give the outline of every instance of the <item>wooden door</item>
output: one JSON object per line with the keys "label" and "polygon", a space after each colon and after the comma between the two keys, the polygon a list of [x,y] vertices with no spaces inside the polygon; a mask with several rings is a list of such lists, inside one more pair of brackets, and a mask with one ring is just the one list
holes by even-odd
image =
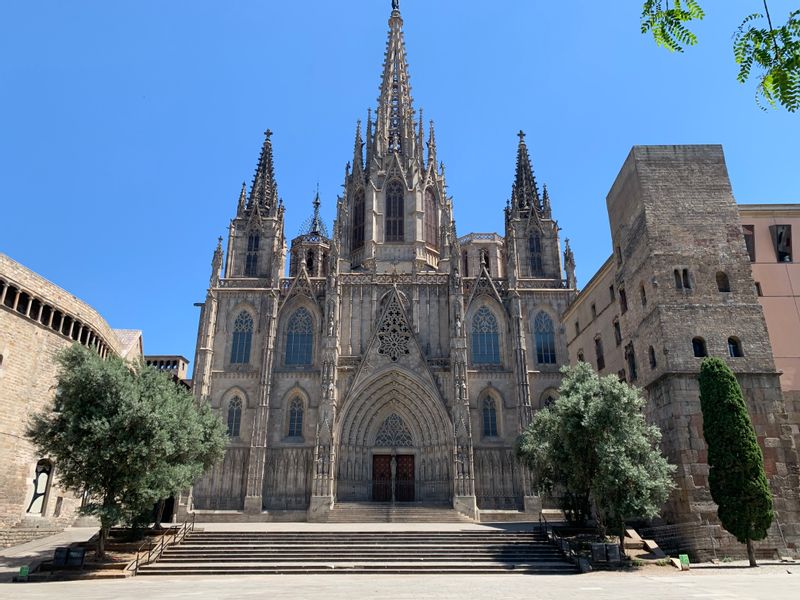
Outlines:
{"label": "wooden door", "polygon": [[372,499],[375,501],[390,501],[392,497],[392,486],[391,459],[391,455],[373,455],[372,476]]}
{"label": "wooden door", "polygon": [[407,502],[414,501],[415,497],[414,455],[397,455],[396,483],[396,500]]}

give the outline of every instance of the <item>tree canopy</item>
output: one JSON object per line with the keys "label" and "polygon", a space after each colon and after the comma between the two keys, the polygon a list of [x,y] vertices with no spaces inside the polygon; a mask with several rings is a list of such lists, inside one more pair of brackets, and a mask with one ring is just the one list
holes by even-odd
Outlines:
{"label": "tree canopy", "polygon": [[114,356],[102,360],[95,352],[76,344],[58,355],[59,371],[54,410],[33,416],[27,435],[41,452],[55,460],[61,485],[67,489],[86,495],[87,501],[81,509],[82,514],[96,515],[102,522],[98,554],[102,556],[106,537],[111,526],[119,522],[132,522],[156,502],[187,487],[207,468],[222,458],[227,441],[224,426],[206,404],[198,404],[189,392],[172,381],[168,376],[140,363],[128,363]]}
{"label": "tree canopy", "polygon": [[[756,101],[763,107],[760,100],[764,100],[771,106],[781,105],[789,111],[794,112],[800,108],[800,10],[791,10],[784,25],[777,25],[773,23],[766,0],[763,0],[764,13],[756,12],[745,16],[734,36],[733,50],[735,61],[739,66],[738,81],[743,84],[757,71]],[[674,52],[683,52],[685,46],[696,45],[698,37],[687,27],[689,22],[703,19],[706,15],[698,0],[646,0],[643,5],[641,20],[641,33],[650,32],[658,45]]]}
{"label": "tree canopy", "polygon": [[772,496],[764,469],[763,457],[739,384],[729,366],[721,358],[709,357],[702,362],[699,380],[701,408],[703,416],[703,434],[708,447],[709,487],[713,500],[718,506],[718,516],[724,528],[735,536],[739,542],[747,544],[749,560],[752,566],[756,565],[752,541],[765,538],[773,519]]}
{"label": "tree canopy", "polygon": [[642,411],[645,403],[638,391],[613,376],[600,378],[586,362],[562,369],[563,379],[559,391],[559,397],[552,405],[537,412],[531,424],[517,441],[517,453],[531,469],[540,489],[562,495],[563,508],[574,516],[587,516],[592,507],[602,532],[609,528],[620,535],[620,544],[624,535],[624,521],[629,518],[652,517],[659,513],[674,485],[672,478],[675,467],[667,462],[658,449],[661,437],[660,429],[647,424]]}

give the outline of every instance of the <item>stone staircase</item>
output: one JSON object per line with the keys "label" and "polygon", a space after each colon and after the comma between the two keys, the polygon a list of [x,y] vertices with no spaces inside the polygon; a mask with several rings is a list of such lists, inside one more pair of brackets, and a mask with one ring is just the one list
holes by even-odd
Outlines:
{"label": "stone staircase", "polygon": [[486,529],[451,531],[344,531],[229,532],[193,531],[182,543],[167,550],[157,562],[140,568],[139,575],[208,575],[349,573],[390,574],[479,574],[513,572],[517,573],[562,574],[577,573],[576,569],[538,530],[512,531]]}
{"label": "stone staircase", "polygon": [[470,518],[457,512],[448,505],[429,505],[409,503],[399,503],[351,502],[341,503],[337,502],[327,517],[326,522],[335,523],[446,523],[461,522],[473,522]]}

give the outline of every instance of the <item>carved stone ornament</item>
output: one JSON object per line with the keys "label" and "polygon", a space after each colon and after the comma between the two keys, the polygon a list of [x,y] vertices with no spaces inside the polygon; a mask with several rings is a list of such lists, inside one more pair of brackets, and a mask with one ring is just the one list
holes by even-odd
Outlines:
{"label": "carved stone ornament", "polygon": [[395,293],[390,300],[379,328],[377,336],[379,341],[378,355],[386,356],[395,363],[401,356],[409,355],[409,345],[411,334],[397,296]]}

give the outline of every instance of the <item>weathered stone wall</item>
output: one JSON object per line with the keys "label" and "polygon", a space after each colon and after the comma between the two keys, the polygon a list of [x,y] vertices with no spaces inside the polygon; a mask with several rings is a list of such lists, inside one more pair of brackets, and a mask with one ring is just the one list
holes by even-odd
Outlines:
{"label": "weathered stone wall", "polygon": [[[40,456],[24,434],[30,416],[49,409],[54,398],[57,369],[55,357],[58,352],[74,343],[75,327],[71,336],[54,329],[45,307],[73,320],[79,331],[88,333],[78,335],[78,341],[113,352],[119,351],[119,343],[110,327],[96,311],[70,294],[0,253],[0,365],[0,529],[14,526],[56,528],[70,523],[81,500],[57,485],[58,465],[54,465],[53,475],[42,514],[28,514],[27,509],[33,496],[33,482],[37,462],[48,457]],[[23,295],[16,303],[10,300],[14,294]],[[22,303],[22,298],[28,298],[27,305]]]}

